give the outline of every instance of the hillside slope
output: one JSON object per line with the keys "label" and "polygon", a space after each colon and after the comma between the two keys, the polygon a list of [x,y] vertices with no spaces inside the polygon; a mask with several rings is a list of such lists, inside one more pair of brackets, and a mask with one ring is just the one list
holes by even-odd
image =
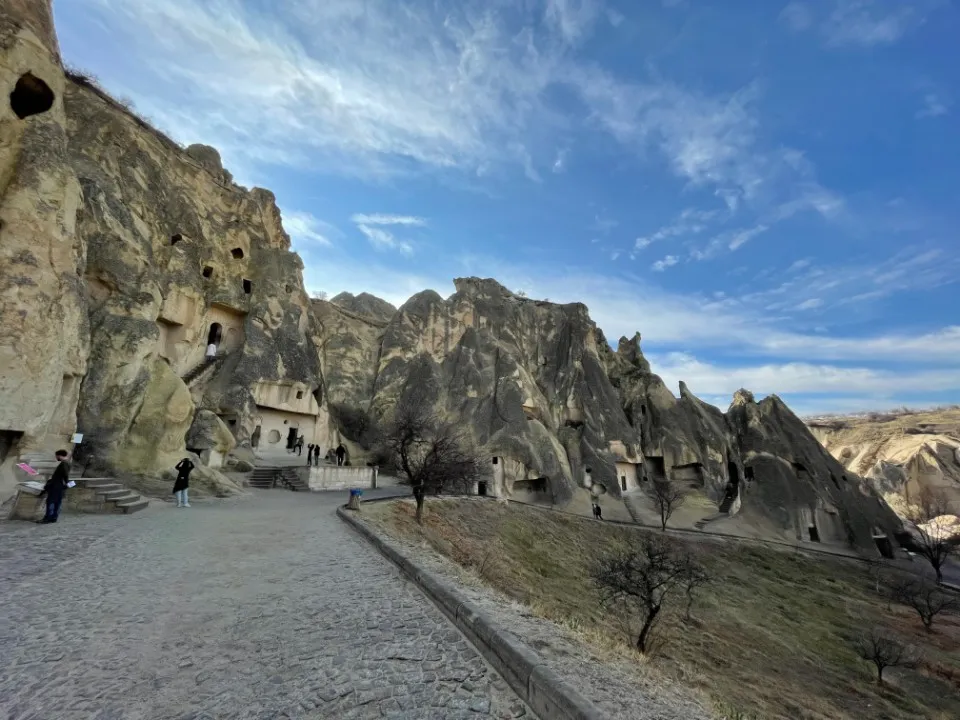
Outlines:
{"label": "hillside slope", "polygon": [[916,499],[922,487],[944,491],[951,502],[954,513],[960,515],[960,407],[945,409],[811,419],[807,423],[814,435],[848,470],[868,478],[878,492],[882,493],[895,508]]}

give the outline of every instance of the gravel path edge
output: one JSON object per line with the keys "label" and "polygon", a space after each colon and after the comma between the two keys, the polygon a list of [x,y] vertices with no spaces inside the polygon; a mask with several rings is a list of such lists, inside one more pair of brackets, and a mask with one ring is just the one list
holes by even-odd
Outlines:
{"label": "gravel path edge", "polygon": [[345,508],[337,508],[337,515],[392,562],[432,600],[467,637],[529,707],[541,717],[553,720],[606,720],[598,708],[547,666],[533,650],[501,627],[487,615],[477,609],[452,586],[418,565],[400,550],[395,544],[381,536]]}

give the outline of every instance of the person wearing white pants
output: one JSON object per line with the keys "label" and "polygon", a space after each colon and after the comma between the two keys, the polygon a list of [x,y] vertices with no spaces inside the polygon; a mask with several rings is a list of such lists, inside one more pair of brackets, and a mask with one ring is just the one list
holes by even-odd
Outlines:
{"label": "person wearing white pants", "polygon": [[195,466],[189,458],[184,458],[174,467],[178,472],[177,480],[174,485],[173,492],[177,499],[177,507],[190,507],[188,495],[189,481],[189,477],[190,473]]}

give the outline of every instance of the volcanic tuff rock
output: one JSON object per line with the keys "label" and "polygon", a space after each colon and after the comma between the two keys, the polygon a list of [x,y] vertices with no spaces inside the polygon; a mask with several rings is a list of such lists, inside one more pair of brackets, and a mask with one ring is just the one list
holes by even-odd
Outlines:
{"label": "volcanic tuff rock", "polygon": [[823,418],[807,421],[811,431],[838,460],[851,472],[864,475],[895,509],[902,510],[904,505],[917,499],[922,488],[929,488],[944,492],[951,502],[953,512],[960,516],[960,408],[953,408],[917,412],[875,413],[860,416]]}
{"label": "volcanic tuff rock", "polygon": [[[623,494],[622,467],[636,466],[639,486],[627,487],[627,494],[643,493],[644,479],[690,481],[720,508],[735,486],[725,512],[741,512],[771,533],[805,540],[812,525],[821,541],[870,546],[874,527],[893,532],[899,523],[874,492],[832,458],[775,395],[757,403],[748,391],[739,391],[727,413],[699,400],[681,383],[678,399],[652,371],[639,346],[640,337],[622,338],[614,352],[581,304],[560,305],[522,298],[490,279],[466,278],[455,280],[456,293],[446,300],[431,290],[414,296],[383,326],[363,317],[342,313],[324,322],[341,353],[328,373],[349,371],[350,404],[368,409],[373,422],[388,418],[398,399],[412,390],[427,394],[445,413],[469,429],[477,445],[504,465],[503,491],[509,493],[545,476],[554,502],[569,500],[582,482],[585,467],[614,497]],[[360,394],[365,386],[373,389],[365,399]],[[376,357],[373,373],[367,362]]]}
{"label": "volcanic tuff rock", "polygon": [[[8,492],[16,453],[65,445],[78,423],[85,436],[78,454],[89,471],[134,475],[153,491],[190,446],[214,466],[236,441],[229,465],[252,460],[251,445],[281,452],[286,440],[301,434],[325,448],[345,439],[353,462],[374,451],[375,426],[388,420],[399,398],[416,391],[469,431],[489,461],[491,488],[499,494],[544,491],[559,504],[582,492],[585,468],[611,494],[642,502],[652,479],[686,482],[723,513],[750,516],[775,534],[869,545],[874,526],[892,532],[897,520],[872,491],[830,457],[777,397],[758,402],[741,391],[726,414],[698,399],[681,383],[678,399],[651,370],[641,351],[639,334],[612,349],[581,303],[562,305],[519,297],[491,279],[459,278],[449,299],[426,289],[396,309],[373,296],[340,294],[331,301],[308,299],[302,284],[302,263],[291,247],[272,193],[237,186],[214,148],[178,146],[80,76],[65,77],[57,53],[48,4],[16,1],[0,8],[0,80],[7,95],[0,132],[0,432],[0,453]],[[212,466],[195,470],[195,484],[221,496],[238,488]],[[211,341],[219,351],[213,362],[204,357]]]}

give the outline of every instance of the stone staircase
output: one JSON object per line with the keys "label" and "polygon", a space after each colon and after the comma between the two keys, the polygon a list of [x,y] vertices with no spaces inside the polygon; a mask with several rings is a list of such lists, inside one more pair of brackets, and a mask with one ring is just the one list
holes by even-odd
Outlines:
{"label": "stone staircase", "polygon": [[302,480],[298,471],[295,467],[285,467],[280,470],[280,483],[285,487],[293,491],[309,492],[309,485],[303,480]]}
{"label": "stone staircase", "polygon": [[[113,478],[83,478],[71,477],[77,486],[67,491],[67,509],[78,506],[87,511],[133,514],[149,506],[149,501]],[[28,464],[40,473],[28,479],[44,484],[49,478],[59,463],[50,453],[24,453],[19,458],[19,462]]]}
{"label": "stone staircase", "polygon": [[281,487],[294,491],[309,491],[309,486],[300,476],[296,467],[290,466],[285,467],[265,466],[257,466],[248,481],[248,485],[255,488],[266,489]]}
{"label": "stone staircase", "polygon": [[647,500],[646,494],[641,490],[634,490],[622,494],[622,499],[627,510],[634,522],[638,523],[642,523],[642,514],[639,507]]}
{"label": "stone staircase", "polygon": [[280,473],[280,468],[271,466],[256,466],[247,484],[251,487],[262,489],[269,489],[275,487],[278,481]]}
{"label": "stone staircase", "polygon": [[212,361],[204,360],[185,374],[181,378],[186,385],[190,388],[202,381],[209,378],[223,365],[227,358],[227,354],[220,354]]}

